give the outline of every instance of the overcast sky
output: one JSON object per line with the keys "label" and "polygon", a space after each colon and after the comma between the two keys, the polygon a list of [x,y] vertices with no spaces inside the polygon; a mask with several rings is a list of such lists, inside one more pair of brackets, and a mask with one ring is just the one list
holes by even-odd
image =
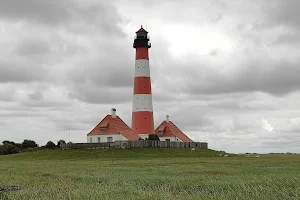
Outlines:
{"label": "overcast sky", "polygon": [[184,1],[172,0],[159,1],[133,0],[108,1],[94,0],[64,0],[60,1],[36,0],[0,0],[0,140],[12,140],[19,143],[26,139],[31,139],[42,145],[51,140],[55,142],[60,139],[69,140],[69,127],[72,142],[86,142],[86,135],[92,129],[115,107],[119,116],[131,127],[132,102],[135,50],[132,46],[134,35],[142,23],[149,32],[152,45],[149,53],[151,73],[155,128],[165,119],[165,115],[170,115],[170,120],[195,141],[207,141],[211,149],[224,150],[235,153],[244,152],[300,152],[300,11],[300,1],[296,0],[226,0],[188,0]]}

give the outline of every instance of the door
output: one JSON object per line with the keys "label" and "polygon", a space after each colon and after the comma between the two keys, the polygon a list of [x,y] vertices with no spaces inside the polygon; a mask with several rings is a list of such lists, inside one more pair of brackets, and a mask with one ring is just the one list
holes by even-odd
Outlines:
{"label": "door", "polygon": [[166,140],[167,148],[170,148],[170,139],[166,139],[165,142]]}

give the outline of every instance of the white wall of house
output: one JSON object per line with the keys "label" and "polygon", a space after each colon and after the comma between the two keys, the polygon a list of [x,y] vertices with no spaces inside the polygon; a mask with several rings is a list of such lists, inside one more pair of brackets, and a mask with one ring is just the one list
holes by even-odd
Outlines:
{"label": "white wall of house", "polygon": [[99,141],[98,137],[99,139],[100,137],[100,142],[108,142],[109,138],[111,138],[112,141],[110,142],[121,141],[126,141],[129,139],[125,138],[122,134],[109,134],[105,135],[93,135],[87,136],[87,143],[98,143]]}
{"label": "white wall of house", "polygon": [[175,142],[173,141],[182,142],[182,140],[177,137],[173,136],[175,137],[159,137],[160,141],[166,141],[168,138],[169,140]]}
{"label": "white wall of house", "polygon": [[149,137],[149,135],[147,134],[139,134],[140,137],[145,140],[145,139]]}

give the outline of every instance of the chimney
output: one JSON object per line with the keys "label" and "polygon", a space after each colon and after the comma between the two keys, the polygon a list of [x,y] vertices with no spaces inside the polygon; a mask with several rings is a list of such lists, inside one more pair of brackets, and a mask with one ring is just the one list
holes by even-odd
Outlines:
{"label": "chimney", "polygon": [[116,110],[117,109],[113,108],[111,110],[111,116],[112,118],[116,118]]}
{"label": "chimney", "polygon": [[166,122],[169,123],[169,115],[166,115]]}

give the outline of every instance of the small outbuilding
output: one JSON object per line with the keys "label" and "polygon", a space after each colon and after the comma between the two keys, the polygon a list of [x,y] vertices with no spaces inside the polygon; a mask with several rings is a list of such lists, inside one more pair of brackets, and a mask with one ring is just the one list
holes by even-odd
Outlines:
{"label": "small outbuilding", "polygon": [[155,133],[156,134],[159,136],[161,142],[162,141],[169,141],[186,142],[193,142],[193,140],[192,140],[185,134],[171,121],[169,121],[169,116],[167,115],[165,120],[156,128]]}
{"label": "small outbuilding", "polygon": [[140,136],[136,133],[120,118],[116,115],[116,109],[112,107],[111,114],[112,115],[107,115],[92,131],[87,134],[87,143],[95,143],[106,142],[125,141],[135,141],[140,139]]}

